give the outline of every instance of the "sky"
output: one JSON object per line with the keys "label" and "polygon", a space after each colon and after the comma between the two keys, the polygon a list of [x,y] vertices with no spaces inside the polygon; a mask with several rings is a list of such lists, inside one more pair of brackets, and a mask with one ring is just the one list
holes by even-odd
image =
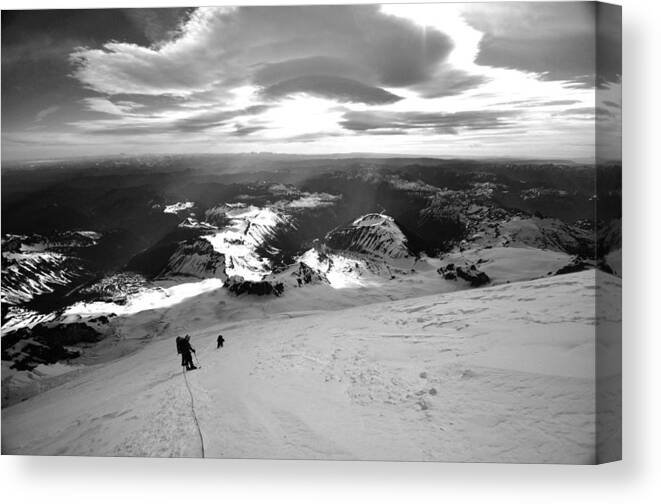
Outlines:
{"label": "sky", "polygon": [[498,2],[418,4],[12,11],[2,11],[2,160],[20,160],[120,154],[273,152],[303,154],[361,153],[464,157],[507,157],[587,161],[598,158],[621,159],[621,40],[619,7],[589,2]]}

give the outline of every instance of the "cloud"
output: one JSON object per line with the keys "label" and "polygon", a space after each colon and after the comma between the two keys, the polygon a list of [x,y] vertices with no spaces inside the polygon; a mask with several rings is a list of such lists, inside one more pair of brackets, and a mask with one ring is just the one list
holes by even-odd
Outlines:
{"label": "cloud", "polygon": [[[357,152],[499,154],[569,152],[580,157],[594,152],[594,120],[606,114],[594,109],[594,58],[605,76],[611,61],[592,54],[582,45],[594,23],[594,12],[606,19],[593,4],[577,4],[573,7],[506,3],[488,4],[438,4],[213,8],[192,10],[70,11],[22,14],[23,22],[4,25],[14,14],[3,15],[3,132],[18,134],[14,138],[50,138],[57,149],[90,154],[126,148],[147,151],[255,151]],[[618,123],[621,84],[609,84],[597,98],[603,109],[618,115],[603,124]],[[34,125],[35,117],[47,119]],[[45,112],[56,105],[57,113]]]}
{"label": "cloud", "polygon": [[581,103],[577,100],[550,100],[552,101],[547,101],[543,103],[543,105],[548,106],[556,106],[573,105],[579,103]]}
{"label": "cloud", "polygon": [[281,97],[297,93],[305,93],[315,96],[333,99],[342,102],[355,102],[369,104],[380,104],[393,103],[403,98],[381,88],[367,85],[357,81],[341,77],[322,75],[309,75],[283,81],[268,87],[263,92],[264,96],[271,98]]}
{"label": "cloud", "polygon": [[258,126],[248,126],[244,127],[240,126],[237,126],[235,130],[233,131],[232,135],[237,136],[246,136],[256,132],[264,129],[264,127]]}
{"label": "cloud", "polygon": [[96,124],[90,127],[85,126],[83,130],[86,134],[96,136],[106,135],[115,136],[131,136],[140,137],[144,135],[150,135],[172,133],[173,129],[171,125],[160,123],[151,123],[141,122],[143,123],[129,124],[116,123]]}
{"label": "cloud", "polygon": [[378,112],[366,111],[351,111],[344,114],[344,118],[341,123],[345,129],[360,132],[375,130],[386,130],[391,134],[405,130],[415,130],[426,129],[439,134],[455,134],[459,128],[473,130],[490,129],[508,127],[512,125],[511,119],[517,114],[512,111],[503,111],[492,110],[488,111],[466,111],[450,113],[402,112],[382,111]]}
{"label": "cloud", "polygon": [[[481,65],[510,68],[539,73],[548,80],[570,80],[580,85],[589,87],[606,82],[617,82],[621,73],[621,44],[620,7],[590,2],[500,2],[487,4],[475,4],[467,8],[464,15],[470,25],[484,32],[476,62]],[[595,48],[600,47],[598,55]]]}
{"label": "cloud", "polygon": [[36,122],[40,122],[48,116],[60,109],[60,107],[58,106],[51,106],[46,108],[39,111],[36,115],[35,120]]}
{"label": "cloud", "polygon": [[105,98],[99,97],[92,97],[90,98],[85,98],[81,101],[86,105],[87,109],[92,111],[115,116],[124,116],[133,112],[137,107],[137,109],[141,108],[141,105],[135,102],[129,101],[123,101],[113,102]]}
{"label": "cloud", "polygon": [[109,95],[124,93],[183,96],[251,84],[263,87],[271,94],[275,92],[298,92],[310,82],[321,82],[327,94],[353,100],[364,99],[384,103],[386,99],[393,99],[386,90],[376,91],[372,88],[413,86],[430,80],[453,47],[451,39],[436,29],[424,30],[410,21],[381,13],[378,6],[360,5],[356,6],[308,6],[217,8],[202,8],[192,13],[181,29],[181,36],[157,46],[148,47],[132,43],[109,42],[99,49],[80,48],[70,55],[74,68],[73,76],[90,89]]}
{"label": "cloud", "polygon": [[435,74],[433,78],[412,87],[416,91],[426,98],[436,98],[461,94],[465,91],[476,88],[490,80],[487,75],[469,72],[465,70],[452,67],[444,64],[438,66]]}
{"label": "cloud", "polygon": [[129,20],[135,24],[153,44],[160,43],[174,39],[180,32],[181,26],[187,19],[194,9],[190,8],[130,8],[122,10]]}
{"label": "cloud", "polygon": [[[148,116],[126,113],[126,107],[136,107],[132,102],[127,105],[116,104],[108,100],[99,98],[86,100],[95,111],[117,116],[117,119],[77,123],[86,132],[97,135],[132,135],[191,132],[201,132],[211,129],[228,125],[238,118],[245,118],[263,113],[271,107],[268,105],[255,105],[239,109],[222,109],[206,111],[201,113],[194,113],[178,119],[173,119],[157,115]],[[239,127],[231,134],[238,135],[251,133],[265,128],[261,127]]]}
{"label": "cloud", "polygon": [[271,107],[267,105],[255,105],[241,109],[225,110],[210,111],[193,115],[188,117],[177,120],[173,122],[172,127],[174,130],[187,131],[200,131],[223,125],[229,121],[240,117],[257,115],[263,113]]}
{"label": "cloud", "polygon": [[302,58],[295,58],[273,63],[261,64],[254,75],[254,82],[261,86],[268,86],[292,79],[313,75],[329,75],[351,79],[372,81],[375,76],[369,69],[356,63],[335,57],[321,55]]}

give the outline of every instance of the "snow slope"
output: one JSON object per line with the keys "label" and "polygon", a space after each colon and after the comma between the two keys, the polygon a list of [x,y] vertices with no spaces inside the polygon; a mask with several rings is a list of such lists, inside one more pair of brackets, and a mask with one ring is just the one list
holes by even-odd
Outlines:
{"label": "snow slope", "polygon": [[444,255],[441,264],[455,263],[457,265],[479,263],[480,270],[485,271],[493,283],[514,282],[544,277],[570,263],[573,257],[565,253],[552,250],[545,250],[525,248],[492,247],[494,248],[476,248],[461,252],[455,252]]}
{"label": "snow slope", "polygon": [[[621,289],[621,281],[614,276],[596,284],[594,270],[538,280],[381,303],[333,312],[295,313],[239,321],[199,316],[202,300],[187,306],[195,325],[190,332],[203,367],[187,375],[207,457],[252,457],[585,463],[595,462],[594,289]],[[172,337],[152,342],[133,355],[76,373],[70,381],[2,411],[2,452],[27,454],[201,456],[201,442],[193,419],[189,394],[175,351]],[[602,351],[615,356],[621,347],[615,331],[607,332],[612,341],[603,342]],[[221,330],[226,339],[226,348],[216,352],[214,339]],[[168,316],[174,325],[186,311],[183,304]],[[603,324],[617,324],[620,316],[611,310]]]}

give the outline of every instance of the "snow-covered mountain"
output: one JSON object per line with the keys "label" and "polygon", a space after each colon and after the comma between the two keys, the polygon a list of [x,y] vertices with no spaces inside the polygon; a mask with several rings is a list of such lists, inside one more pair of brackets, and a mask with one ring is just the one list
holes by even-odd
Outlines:
{"label": "snow-covered mountain", "polygon": [[1,302],[10,305],[18,305],[28,302],[41,295],[52,293],[55,287],[67,285],[80,276],[84,270],[82,263],[70,255],[78,249],[88,248],[97,244],[102,234],[91,231],[54,232],[51,236],[38,235],[6,235],[2,241],[2,283]]}
{"label": "snow-covered mountain", "polygon": [[[277,207],[259,207],[237,203],[211,208],[205,212],[205,222],[225,223],[212,233],[204,233],[197,239],[181,242],[157,278],[171,278],[177,276],[191,276],[199,278],[214,277],[224,279],[233,278],[232,286],[252,282],[283,283],[283,286],[299,287],[313,283],[325,283],[337,288],[353,285],[364,285],[371,282],[370,277],[391,278],[396,272],[410,269],[417,257],[408,247],[406,237],[392,217],[382,214],[368,214],[355,219],[350,225],[333,230],[314,248],[308,250],[290,264],[274,272],[270,257],[278,252],[271,244],[279,232],[295,230],[292,225],[290,216]],[[236,292],[267,292],[263,287],[255,286],[254,290],[243,286]]]}
{"label": "snow-covered mountain", "polygon": [[44,294],[53,292],[54,287],[67,285],[78,276],[82,268],[76,266],[74,262],[65,255],[54,252],[10,252],[2,254],[2,288],[1,301],[10,305],[16,305],[30,301],[35,297]]}
{"label": "snow-covered mountain", "polygon": [[167,264],[158,277],[162,278],[181,276],[190,276],[198,278],[209,278],[213,277],[223,279],[227,278],[225,269],[226,261],[225,256],[215,250],[209,241],[203,238],[198,238],[194,240],[182,242],[168,260]]}
{"label": "snow-covered mountain", "polygon": [[376,284],[386,279],[393,278],[397,274],[409,271],[418,259],[408,246],[407,238],[391,216],[383,214],[367,214],[354,220],[350,225],[333,230],[315,247],[305,252],[300,258],[300,262],[324,276],[333,288],[355,287]]}
{"label": "snow-covered mountain", "polygon": [[351,225],[334,230],[325,237],[324,243],[331,250],[363,254],[372,258],[391,259],[409,258],[414,256],[407,245],[407,240],[404,234],[392,217],[384,214],[373,214],[362,216],[353,221]]}
{"label": "snow-covered mountain", "polygon": [[329,280],[326,275],[319,270],[311,267],[304,262],[299,261],[273,276],[284,283],[288,287],[302,287],[308,285],[316,285],[320,284],[325,285],[330,284]]}
{"label": "snow-covered mountain", "polygon": [[260,247],[267,246],[269,239],[275,236],[278,227],[286,225],[288,220],[287,216],[271,208],[264,208],[239,203],[225,205],[208,210],[205,215],[207,221],[220,218],[228,219],[228,224],[214,234],[205,235],[204,239],[210,243],[215,251],[225,256],[225,273],[229,276],[240,276],[249,281],[258,281],[271,272],[271,266],[267,258],[261,256],[258,252]]}
{"label": "snow-covered mountain", "polygon": [[594,250],[594,233],[567,224],[558,219],[531,217],[524,218],[517,216],[496,221],[484,221],[462,244],[463,248],[482,246],[524,247],[557,251],[573,254],[581,254],[592,255]]}

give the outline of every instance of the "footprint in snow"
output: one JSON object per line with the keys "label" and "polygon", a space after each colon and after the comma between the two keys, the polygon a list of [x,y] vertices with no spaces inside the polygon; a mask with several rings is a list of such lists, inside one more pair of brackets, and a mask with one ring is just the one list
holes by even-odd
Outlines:
{"label": "footprint in snow", "polygon": [[465,369],[461,375],[461,379],[468,379],[476,377],[477,375],[475,372],[469,369],[466,370]]}

